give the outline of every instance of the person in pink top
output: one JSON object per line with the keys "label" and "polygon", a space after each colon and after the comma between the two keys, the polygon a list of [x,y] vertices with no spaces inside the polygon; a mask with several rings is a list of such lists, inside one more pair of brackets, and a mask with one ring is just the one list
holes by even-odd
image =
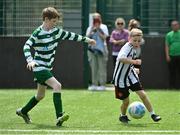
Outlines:
{"label": "person in pink top", "polygon": [[113,63],[115,67],[116,59],[117,57],[119,52],[122,47],[128,40],[129,33],[128,30],[125,29],[125,20],[122,18],[117,18],[115,22],[115,28],[112,32],[110,38],[110,42],[112,45],[112,51]]}

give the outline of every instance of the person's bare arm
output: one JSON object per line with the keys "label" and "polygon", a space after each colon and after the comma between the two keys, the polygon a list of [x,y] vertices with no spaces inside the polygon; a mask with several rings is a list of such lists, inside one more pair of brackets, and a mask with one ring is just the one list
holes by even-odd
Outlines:
{"label": "person's bare arm", "polygon": [[170,60],[169,51],[169,47],[167,43],[165,45],[165,51],[166,61],[169,62],[170,62],[171,58]]}

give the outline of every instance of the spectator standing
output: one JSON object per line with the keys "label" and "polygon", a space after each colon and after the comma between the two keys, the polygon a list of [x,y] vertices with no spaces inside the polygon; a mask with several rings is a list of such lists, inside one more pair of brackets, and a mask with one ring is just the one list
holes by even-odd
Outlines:
{"label": "spectator standing", "polygon": [[104,24],[102,24],[102,22],[101,15],[98,13],[94,13],[93,16],[93,25],[88,27],[87,31],[86,32],[86,36],[87,36],[95,40],[96,42],[96,46],[89,46],[88,51],[88,60],[90,64],[91,70],[92,85],[87,88],[90,90],[105,90],[105,86],[107,79],[107,68],[108,52],[107,48],[106,39],[109,35],[107,26]]}
{"label": "spectator standing", "polygon": [[177,20],[173,20],[171,23],[171,25],[172,31],[171,31],[166,34],[165,41],[165,49],[166,61],[168,62],[169,70],[169,80],[170,88],[172,88],[179,89],[180,87],[180,33],[179,26],[180,26],[178,21]]}
{"label": "spectator standing", "polygon": [[113,63],[115,67],[116,59],[120,50],[124,44],[128,41],[128,37],[129,33],[128,30],[125,29],[125,20],[122,18],[117,18],[115,22],[115,28],[112,32],[110,38],[110,42],[112,45],[112,51]]}

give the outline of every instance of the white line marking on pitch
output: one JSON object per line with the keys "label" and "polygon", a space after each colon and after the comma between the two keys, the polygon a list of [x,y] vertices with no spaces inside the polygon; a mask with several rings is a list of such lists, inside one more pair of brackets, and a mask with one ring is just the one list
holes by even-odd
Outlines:
{"label": "white line marking on pitch", "polygon": [[36,130],[26,129],[28,130],[14,129],[0,129],[1,132],[42,132],[57,133],[180,133],[180,130],[140,130],[134,131],[130,130],[129,132],[129,130],[125,131],[127,130],[43,130],[45,129]]}

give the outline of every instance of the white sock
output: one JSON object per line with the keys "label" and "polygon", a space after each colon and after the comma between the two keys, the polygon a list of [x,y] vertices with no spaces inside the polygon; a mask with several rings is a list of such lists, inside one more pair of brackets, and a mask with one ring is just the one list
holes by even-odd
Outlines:
{"label": "white sock", "polygon": [[152,115],[156,113],[153,111],[149,113],[151,114],[149,115]]}
{"label": "white sock", "polygon": [[126,114],[121,114],[121,116],[126,116]]}

